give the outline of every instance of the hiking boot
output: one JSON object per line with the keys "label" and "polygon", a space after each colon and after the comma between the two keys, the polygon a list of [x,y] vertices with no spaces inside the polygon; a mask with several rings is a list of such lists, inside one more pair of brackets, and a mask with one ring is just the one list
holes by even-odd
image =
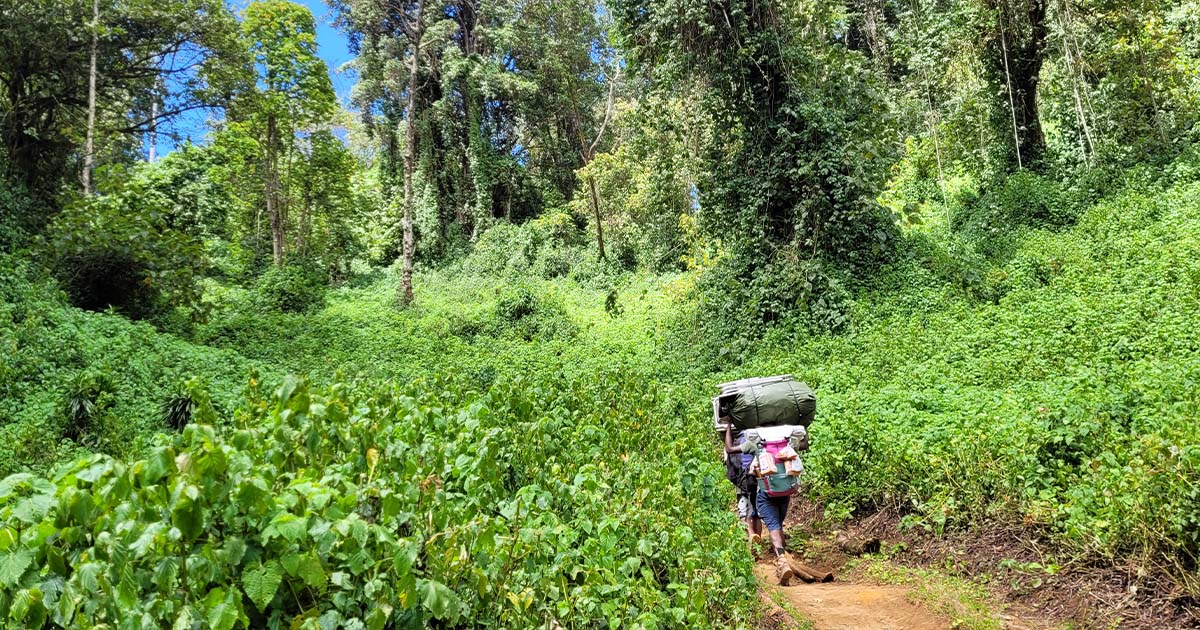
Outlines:
{"label": "hiking boot", "polygon": [[788,586],[790,581],[794,574],[792,567],[785,556],[781,555],[776,557],[775,564],[775,572],[781,586]]}

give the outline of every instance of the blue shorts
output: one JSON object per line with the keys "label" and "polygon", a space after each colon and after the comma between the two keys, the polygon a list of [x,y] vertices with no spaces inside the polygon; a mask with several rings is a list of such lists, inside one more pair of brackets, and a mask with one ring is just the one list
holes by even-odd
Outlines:
{"label": "blue shorts", "polygon": [[766,525],[768,531],[777,531],[783,529],[783,522],[788,510],[790,497],[770,497],[764,492],[760,491],[757,495],[757,499],[756,504],[758,515]]}

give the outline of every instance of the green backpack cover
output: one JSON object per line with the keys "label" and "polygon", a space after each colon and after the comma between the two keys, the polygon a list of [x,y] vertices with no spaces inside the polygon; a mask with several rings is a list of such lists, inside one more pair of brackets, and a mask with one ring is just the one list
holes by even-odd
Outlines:
{"label": "green backpack cover", "polygon": [[742,430],[757,428],[761,426],[792,425],[808,426],[814,418],[816,406],[816,398],[811,388],[804,383],[789,380],[750,387],[739,393],[730,408],[730,415],[736,428]]}

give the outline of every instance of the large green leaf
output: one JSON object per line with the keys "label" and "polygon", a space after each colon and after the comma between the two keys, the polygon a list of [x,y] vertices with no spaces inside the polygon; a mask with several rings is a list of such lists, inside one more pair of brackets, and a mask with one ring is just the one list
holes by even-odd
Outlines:
{"label": "large green leaf", "polygon": [[0,553],[0,586],[10,588],[16,585],[35,557],[34,551],[27,549],[19,549],[13,552]]}
{"label": "large green leaf", "polygon": [[56,489],[54,485],[43,479],[35,479],[30,482],[33,493],[29,496],[17,501],[11,513],[14,518],[28,524],[32,524],[41,521],[55,504],[55,495]]}
{"label": "large green leaf", "polygon": [[165,476],[176,469],[174,450],[169,447],[160,447],[150,452],[145,460],[140,463],[141,468],[137,472],[142,486],[149,486],[157,482]]}
{"label": "large green leaf", "polygon": [[192,540],[198,538],[205,528],[205,510],[201,504],[188,497],[181,497],[171,513],[172,524],[180,530],[187,539]]}
{"label": "large green leaf", "polygon": [[265,612],[268,606],[274,597],[282,581],[283,575],[282,569],[277,561],[272,560],[259,567],[245,571],[242,575],[242,583],[245,593],[261,612]]}
{"label": "large green leaf", "polygon": [[307,585],[314,588],[319,588],[324,586],[328,577],[320,559],[312,555],[306,555],[301,561],[297,571],[298,575],[302,578]]}
{"label": "large green leaf", "polygon": [[299,554],[293,553],[283,557],[281,562],[288,575],[300,577],[310,587],[317,588],[325,585],[327,578],[322,562],[319,558],[311,554]]}
{"label": "large green leaf", "polygon": [[306,535],[307,519],[293,514],[284,512],[276,516],[263,531],[263,543],[278,535],[289,542],[296,542]]}
{"label": "large green leaf", "polygon": [[224,589],[218,588],[211,590],[205,600],[207,611],[207,617],[209,625],[212,630],[230,630],[237,621],[239,616],[236,605],[237,587],[233,587],[227,595]]}
{"label": "large green leaf", "polygon": [[457,616],[458,597],[452,590],[440,582],[432,580],[420,580],[417,587],[422,599],[422,606],[437,619],[449,619]]}

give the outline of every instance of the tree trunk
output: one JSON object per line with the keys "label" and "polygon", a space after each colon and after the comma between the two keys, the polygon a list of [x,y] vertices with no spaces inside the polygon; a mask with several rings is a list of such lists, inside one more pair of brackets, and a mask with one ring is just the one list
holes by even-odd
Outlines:
{"label": "tree trunk", "polygon": [[417,138],[415,121],[420,49],[421,7],[417,7],[418,23],[415,30],[417,35],[412,38],[411,55],[409,62],[409,81],[405,120],[404,187],[404,209],[402,225],[403,230],[402,273],[399,299],[401,306],[410,306],[414,300],[412,281],[415,244],[413,229],[414,200],[413,179],[416,166],[416,148]]}
{"label": "tree trunk", "polygon": [[604,241],[602,221],[598,196],[596,185],[593,176],[589,175],[588,180],[590,190],[591,200],[595,217],[597,232],[598,255],[600,260],[606,260],[606,255]]}
{"label": "tree trunk", "polygon": [[1005,81],[1007,89],[1018,167],[1036,164],[1045,152],[1045,138],[1040,122],[1038,96],[1038,87],[1046,49],[1047,29],[1046,20],[1047,0],[1001,0],[993,4],[998,11],[999,35],[995,42],[1000,48],[991,52],[993,72]]}
{"label": "tree trunk", "polygon": [[302,261],[307,257],[308,247],[312,232],[311,223],[313,200],[313,195],[311,189],[311,183],[306,179],[303,188],[303,200],[295,250]]}
{"label": "tree trunk", "polygon": [[153,164],[156,160],[157,130],[157,122],[159,111],[159,93],[162,87],[162,77],[156,77],[151,103],[151,112],[149,122],[149,135],[148,162]]}
{"label": "tree trunk", "polygon": [[85,195],[92,195],[92,173],[94,165],[94,149],[96,97],[99,13],[99,0],[93,0],[93,11],[92,34],[90,57],[88,103],[88,114],[82,179],[83,191]]}
{"label": "tree trunk", "polygon": [[157,126],[158,104],[156,97],[152,102],[151,107],[151,112],[149,138],[148,156],[147,161],[153,164],[156,160]]}
{"label": "tree trunk", "polygon": [[266,155],[265,163],[266,203],[271,226],[273,263],[278,267],[283,266],[285,253],[284,230],[282,211],[279,198],[280,186],[276,163],[277,155],[277,125],[274,115],[270,115],[267,120]]}

